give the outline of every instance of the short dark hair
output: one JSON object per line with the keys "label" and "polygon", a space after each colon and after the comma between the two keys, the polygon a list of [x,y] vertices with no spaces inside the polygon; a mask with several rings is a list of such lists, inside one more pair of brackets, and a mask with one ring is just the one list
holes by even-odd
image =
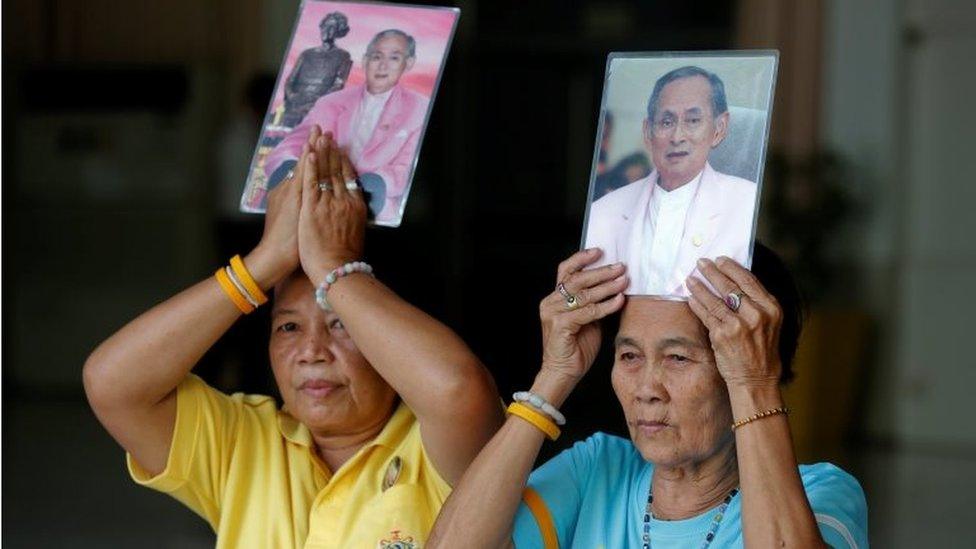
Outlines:
{"label": "short dark hair", "polygon": [[685,66],[668,72],[656,81],[647,105],[647,119],[653,122],[658,108],[661,94],[664,87],[668,84],[678,79],[699,76],[704,78],[709,82],[711,89],[711,104],[713,117],[717,117],[728,110],[724,84],[716,74],[696,66]]}
{"label": "short dark hair", "polygon": [[778,346],[782,367],[780,383],[785,384],[794,379],[793,362],[798,347],[805,309],[803,299],[794,278],[781,258],[772,250],[759,242],[755,243],[751,270],[765,288],[778,302],[782,310],[782,322]]}

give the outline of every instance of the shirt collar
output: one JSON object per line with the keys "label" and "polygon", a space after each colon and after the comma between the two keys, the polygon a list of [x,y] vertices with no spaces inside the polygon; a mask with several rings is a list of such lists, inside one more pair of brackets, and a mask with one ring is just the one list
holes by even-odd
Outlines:
{"label": "shirt collar", "polygon": [[[375,445],[385,446],[389,448],[395,448],[408,433],[414,421],[414,416],[411,410],[401,401],[377,437],[365,445],[362,450]],[[284,438],[293,443],[310,448],[314,448],[314,440],[308,427],[284,410],[279,410],[277,415],[279,432]]]}
{"label": "shirt collar", "polygon": [[374,103],[385,104],[396,87],[396,85],[385,92],[378,94],[371,94],[364,85],[363,92],[364,98],[367,103]]}
{"label": "shirt collar", "polygon": [[660,186],[659,179],[655,177],[654,194],[658,195],[659,199],[668,202],[679,203],[689,203],[694,195],[700,183],[702,177],[704,173],[704,169],[698,173],[688,182],[671,191],[666,190]]}

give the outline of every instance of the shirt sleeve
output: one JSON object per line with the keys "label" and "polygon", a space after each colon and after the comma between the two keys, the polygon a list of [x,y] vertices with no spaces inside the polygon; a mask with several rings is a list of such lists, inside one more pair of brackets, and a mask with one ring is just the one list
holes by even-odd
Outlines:
{"label": "shirt sleeve", "polygon": [[126,455],[129,474],[136,483],[170,495],[201,516],[216,530],[218,526],[220,511],[237,426],[240,420],[241,402],[210,387],[197,376],[191,374],[177,387],[177,417],[165,469],[154,477],[144,470],[130,454]]}
{"label": "shirt sleeve", "polygon": [[867,506],[864,492],[856,479],[841,469],[831,464],[821,463],[812,466],[802,475],[806,493],[822,536],[827,544],[836,549],[868,548],[867,525]]}
{"label": "shirt sleeve", "polygon": [[[549,514],[556,531],[560,547],[570,546],[577,521],[582,500],[582,493],[598,441],[594,436],[562,452],[531,473],[527,485],[538,495]],[[542,533],[534,515],[523,499],[516,513],[512,538],[516,549],[544,548]]]}

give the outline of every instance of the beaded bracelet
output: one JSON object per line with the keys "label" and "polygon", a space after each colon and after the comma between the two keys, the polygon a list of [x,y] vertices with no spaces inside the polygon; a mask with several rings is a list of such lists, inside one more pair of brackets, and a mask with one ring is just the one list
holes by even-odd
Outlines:
{"label": "beaded bracelet", "polygon": [[514,402],[509,405],[507,410],[509,414],[516,416],[532,424],[546,434],[549,439],[554,441],[560,436],[561,432],[554,422],[546,416],[525,405],[518,402]]}
{"label": "beaded bracelet", "polygon": [[319,307],[326,311],[333,311],[326,299],[326,294],[330,288],[338,279],[353,273],[362,273],[373,277],[373,267],[364,262],[356,261],[355,262],[347,263],[333,270],[327,274],[323,282],[317,288],[315,292],[315,299]]}
{"label": "beaded bracelet", "polygon": [[542,397],[534,393],[526,391],[521,391],[513,394],[513,400],[522,403],[527,403],[549,416],[554,420],[557,425],[562,426],[566,424],[565,416],[561,413],[552,405]]}
{"label": "beaded bracelet", "polygon": [[733,423],[731,427],[733,431],[746,424],[770,416],[780,414],[788,415],[790,411],[788,407],[782,406],[757,413],[749,417]]}

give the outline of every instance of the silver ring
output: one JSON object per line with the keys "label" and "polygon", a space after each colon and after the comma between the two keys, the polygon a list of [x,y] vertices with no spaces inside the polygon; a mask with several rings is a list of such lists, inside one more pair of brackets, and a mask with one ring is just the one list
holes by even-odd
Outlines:
{"label": "silver ring", "polygon": [[738,311],[741,305],[742,298],[742,294],[737,291],[731,291],[726,295],[725,302],[729,309],[734,312]]}
{"label": "silver ring", "polygon": [[568,309],[572,310],[578,308],[580,305],[580,300],[578,296],[570,293],[561,281],[557,286],[557,290],[560,294],[565,300]]}
{"label": "silver ring", "polygon": [[345,184],[346,189],[350,191],[358,191],[359,189],[359,185],[358,180],[354,178],[346,181]]}
{"label": "silver ring", "polygon": [[332,190],[332,185],[326,182],[319,182],[318,185],[319,190],[323,192],[331,192]]}
{"label": "silver ring", "polygon": [[294,171],[289,169],[284,178],[284,181],[289,181],[293,179],[294,177]]}

